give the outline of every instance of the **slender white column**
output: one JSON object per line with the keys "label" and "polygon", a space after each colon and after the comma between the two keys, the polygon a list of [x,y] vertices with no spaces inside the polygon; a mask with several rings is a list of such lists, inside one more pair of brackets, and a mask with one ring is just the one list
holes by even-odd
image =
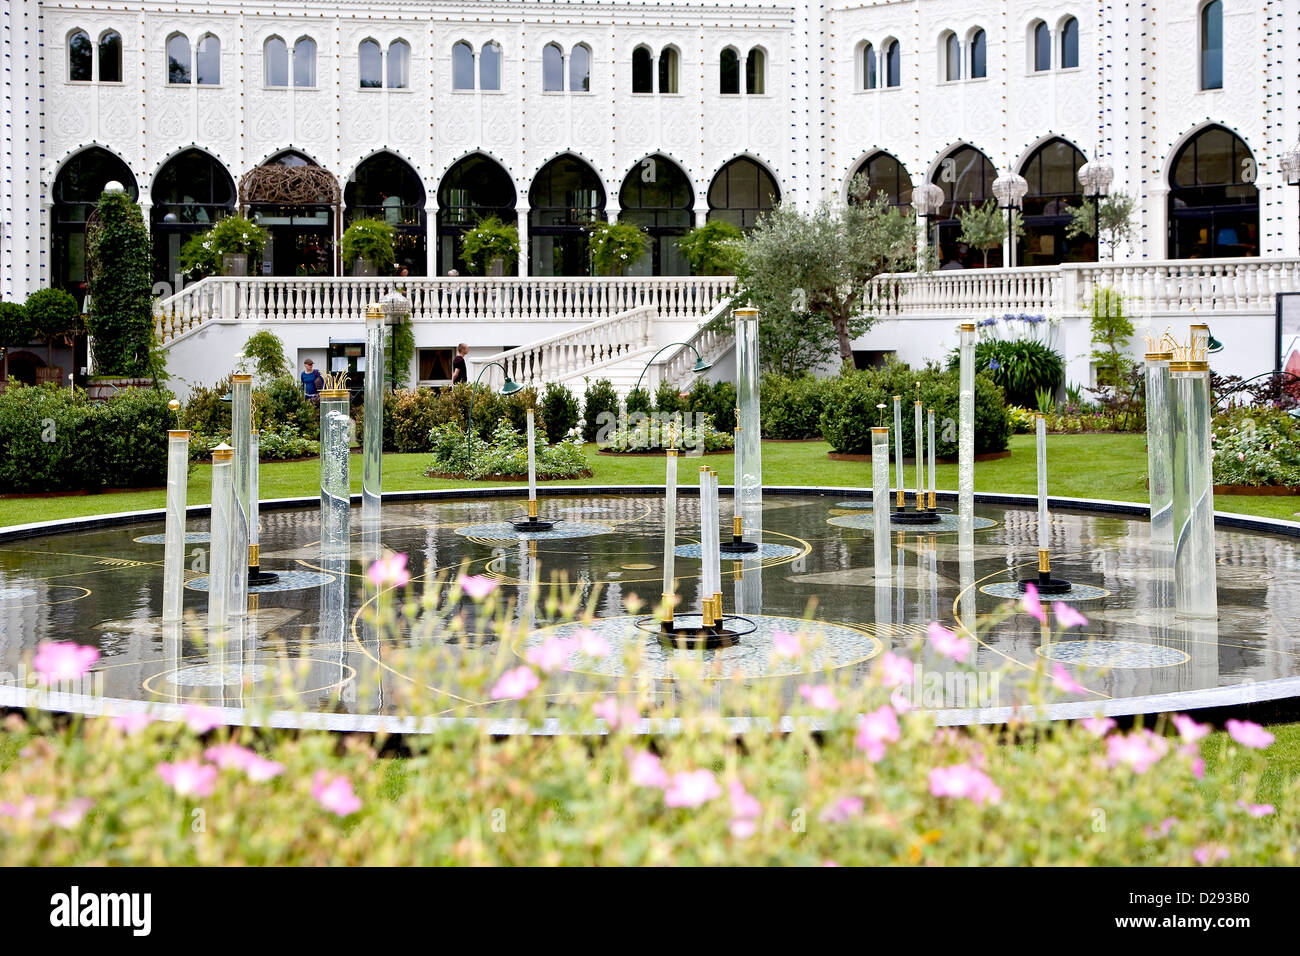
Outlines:
{"label": "slender white column", "polygon": [[927,411],[928,463],[929,490],[928,495],[928,507],[932,510],[936,508],[936,483],[935,468],[936,462],[935,439],[935,428],[936,422],[934,409],[930,407]]}
{"label": "slender white column", "polygon": [[235,582],[231,597],[230,613],[234,617],[241,617],[247,612],[247,570],[253,563],[248,549],[251,489],[252,375],[236,374],[231,378],[232,417],[233,477],[235,504],[231,519],[232,545],[241,549],[231,557],[233,562],[244,569],[241,579]]}
{"label": "slender white column", "polygon": [[1171,424],[1170,352],[1146,353],[1146,396],[1148,475],[1150,506],[1150,530],[1152,545],[1172,548],[1174,538],[1172,469],[1173,457]]}
{"label": "slender white column", "polygon": [[381,523],[384,371],[386,367],[385,346],[386,329],[382,307],[376,302],[368,307],[366,317],[366,368],[364,380],[363,479],[362,492],[362,532],[378,531]]}
{"label": "slender white column", "polygon": [[889,463],[888,459],[889,431],[887,427],[872,427],[873,523],[875,580],[888,579],[891,573],[889,485]]}
{"label": "slender white column", "polygon": [[966,536],[974,532],[974,441],[975,383],[974,355],[975,339],[975,327],[973,323],[963,323],[960,332],[959,376],[959,448],[958,505],[959,530],[964,536],[958,540],[971,540]]}
{"label": "slender white column", "polygon": [[189,431],[185,430],[169,430],[163,583],[162,624],[171,624],[181,621],[183,605],[183,589],[188,466],[189,462]]}
{"label": "slender white column", "polygon": [[899,510],[904,509],[905,481],[903,466],[901,395],[894,395],[893,400],[895,467],[896,505]]}
{"label": "slender white column", "polygon": [[535,422],[534,409],[528,408],[526,414],[528,477],[528,516],[532,519],[537,518],[536,460],[535,449]]}
{"label": "slender white column", "polygon": [[350,432],[349,399],[347,389],[326,389],[321,392],[320,412],[321,514],[321,548],[324,553],[347,553],[350,545]]}
{"label": "slender white column", "polygon": [[754,531],[761,525],[762,496],[761,421],[759,386],[759,312],[754,309],[735,309],[735,339],[737,374],[737,421],[734,513],[742,518],[741,534],[747,541],[759,543]]}
{"label": "slender white column", "polygon": [[1210,456],[1210,399],[1208,363],[1201,361],[1171,362],[1170,376],[1175,405],[1173,417],[1174,449],[1174,571],[1176,616],[1183,619],[1217,619],[1217,595],[1212,466]]}
{"label": "slender white column", "polygon": [[228,626],[230,618],[231,588],[235,574],[232,570],[232,512],[235,506],[233,483],[233,449],[223,444],[213,450],[210,525],[208,607],[208,627],[210,631],[220,631]]}
{"label": "slender white column", "polygon": [[914,402],[914,440],[916,481],[915,502],[916,511],[921,511],[925,509],[924,474],[925,465],[924,444],[923,413],[923,404],[919,399]]}
{"label": "slender white column", "polygon": [[678,455],[674,448],[666,451],[666,465],[663,561],[663,585],[662,598],[664,606],[663,616],[665,620],[671,621],[676,600],[675,557]]}

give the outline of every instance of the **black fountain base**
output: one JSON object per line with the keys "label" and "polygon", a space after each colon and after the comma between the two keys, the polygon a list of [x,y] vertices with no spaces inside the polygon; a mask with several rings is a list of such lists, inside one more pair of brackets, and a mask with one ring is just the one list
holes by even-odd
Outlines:
{"label": "black fountain base", "polygon": [[535,517],[529,517],[522,519],[514,519],[509,522],[516,532],[542,532],[552,530],[556,522],[548,520],[539,519]]}
{"label": "black fountain base", "polygon": [[640,630],[655,634],[661,645],[676,650],[715,650],[728,648],[738,644],[740,638],[755,631],[757,626],[751,619],[738,615],[724,615],[713,624],[704,625],[702,616],[697,613],[677,616],[670,622],[649,618],[639,619],[635,624]]}
{"label": "black fountain base", "polygon": [[279,575],[275,573],[261,571],[260,566],[250,566],[248,573],[248,586],[255,586],[268,585],[279,582]]}
{"label": "black fountain base", "polygon": [[748,542],[739,536],[734,536],[729,540],[722,541],[720,545],[720,552],[724,555],[730,554],[753,553],[759,551],[759,544],[756,542]]}
{"label": "black fountain base", "polygon": [[941,517],[938,511],[926,509],[914,510],[899,509],[891,511],[890,516],[891,523],[910,525],[919,525],[940,523]]}
{"label": "black fountain base", "polygon": [[1072,588],[1071,582],[1063,579],[1052,578],[1049,573],[1040,572],[1036,577],[1022,579],[1017,582],[1017,587],[1020,592],[1025,592],[1028,584],[1033,584],[1040,594],[1055,595],[1068,593]]}

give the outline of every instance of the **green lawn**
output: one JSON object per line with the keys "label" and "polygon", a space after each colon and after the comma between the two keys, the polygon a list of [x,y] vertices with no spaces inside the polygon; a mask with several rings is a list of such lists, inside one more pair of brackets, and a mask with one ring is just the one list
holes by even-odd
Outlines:
{"label": "green lawn", "polygon": [[[1049,435],[1049,476],[1052,495],[1146,502],[1144,482],[1146,467],[1144,436],[1139,434]],[[773,485],[870,486],[869,462],[840,462],[827,459],[828,446],[822,442],[764,442],[764,482]],[[46,498],[0,499],[0,527],[34,521],[164,507],[163,490]],[[1033,494],[1036,489],[1033,437],[1021,435],[1011,437],[1011,457],[976,464],[977,490]],[[661,483],[664,477],[661,457],[618,457],[598,454],[592,445],[587,448],[593,477],[561,484],[605,484]],[[424,477],[428,454],[387,454],[384,459],[384,490],[398,491],[476,486],[522,486],[518,483],[454,481]],[[315,461],[263,464],[260,477],[262,499],[317,495],[319,464]],[[1300,499],[1294,496],[1218,496],[1216,509],[1292,520],[1300,510]],[[726,454],[683,460],[682,481],[690,483],[690,468],[704,461],[717,470],[724,485],[732,480],[732,457]],[[190,473],[189,503],[208,502],[211,469],[199,464]],[[937,482],[940,489],[956,489],[956,465],[939,465]],[[360,492],[361,457],[352,456],[352,491]]]}

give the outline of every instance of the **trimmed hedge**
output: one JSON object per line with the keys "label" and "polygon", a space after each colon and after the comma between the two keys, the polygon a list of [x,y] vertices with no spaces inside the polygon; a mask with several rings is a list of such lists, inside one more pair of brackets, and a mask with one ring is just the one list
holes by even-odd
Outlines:
{"label": "trimmed hedge", "polygon": [[820,419],[826,394],[834,379],[818,378],[808,375],[788,376],[769,374],[760,379],[760,401],[762,432],[764,438],[793,440],[821,437]]}

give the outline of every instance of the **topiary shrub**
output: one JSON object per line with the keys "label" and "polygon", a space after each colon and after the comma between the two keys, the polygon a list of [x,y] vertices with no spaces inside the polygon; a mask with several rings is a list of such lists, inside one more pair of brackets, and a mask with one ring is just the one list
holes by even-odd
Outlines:
{"label": "topiary shrub", "polygon": [[559,383],[550,383],[543,390],[540,409],[547,426],[547,439],[551,444],[562,440],[572,429],[576,427],[581,416],[579,401],[570,389]]}
{"label": "topiary shrub", "polygon": [[95,363],[99,373],[107,376],[144,377],[151,372],[151,348],[154,343],[154,321],[152,311],[152,245],[139,207],[125,192],[112,192],[101,195],[98,206],[99,226],[93,233],[88,254],[93,266],[90,284],[91,303],[87,326],[92,338]]}
{"label": "topiary shrub", "polygon": [[602,414],[607,414],[606,422],[612,423],[617,420],[619,412],[619,401],[611,381],[602,378],[588,383],[585,394],[583,414],[584,423],[583,436],[586,441],[593,443],[602,424],[599,420]]}
{"label": "topiary shrub", "polygon": [[670,382],[663,380],[655,391],[655,409],[660,413],[671,414],[685,411],[685,403],[677,387]]}
{"label": "topiary shrub", "polygon": [[[526,426],[527,408],[535,408],[535,427],[546,434],[545,411],[536,408],[537,391],[530,387],[506,397],[485,385],[473,386],[473,422],[476,433],[485,439],[493,433],[501,420],[505,419],[516,429],[523,430]],[[459,384],[452,388],[441,390],[433,416],[433,426],[452,424],[464,430],[469,412],[471,386]]]}
{"label": "topiary shrub", "polygon": [[650,394],[646,389],[638,387],[629,391],[625,399],[625,411],[630,415],[637,412],[649,413],[652,409],[652,399]]}
{"label": "topiary shrub", "polygon": [[291,368],[286,357],[282,340],[274,333],[268,329],[261,329],[247,339],[242,350],[242,354],[246,360],[252,364],[254,374],[263,383],[281,376],[288,376],[291,372]]}
{"label": "topiary shrub", "polygon": [[0,348],[10,348],[26,345],[33,337],[32,325],[25,306],[19,303],[8,301],[0,301]]}
{"label": "topiary shrub", "polygon": [[283,429],[287,427],[307,436],[316,437],[318,433],[319,410],[305,395],[301,387],[291,374],[287,373],[271,378],[263,389],[255,390],[254,397],[255,408],[259,403],[259,393],[264,396],[264,412],[258,427],[264,429]]}
{"label": "topiary shrub", "polygon": [[807,439],[821,437],[820,417],[822,412],[825,392],[832,379],[822,379],[809,375],[788,376],[769,374],[760,379],[760,405],[763,437],[775,439]]}
{"label": "topiary shrub", "polygon": [[76,334],[82,330],[82,318],[75,299],[65,289],[47,288],[33,293],[26,302],[27,319],[30,324],[31,336],[39,338],[45,343],[49,361],[49,352],[55,342],[61,342],[70,346]]}
{"label": "topiary shrub", "polygon": [[723,381],[712,383],[698,377],[688,393],[684,404],[686,412],[707,414],[717,430],[727,432],[733,432],[736,424],[736,388],[734,383]]}
{"label": "topiary shrub", "polygon": [[[467,439],[463,430],[451,423],[435,426],[430,436],[433,459],[425,474],[433,476],[451,475],[472,480],[493,478],[499,476],[526,476],[528,472],[526,435],[502,418],[487,439],[475,435]],[[541,446],[535,449],[536,471],[539,480],[589,476],[589,472],[581,438],[575,437],[566,438],[553,446]]]}

